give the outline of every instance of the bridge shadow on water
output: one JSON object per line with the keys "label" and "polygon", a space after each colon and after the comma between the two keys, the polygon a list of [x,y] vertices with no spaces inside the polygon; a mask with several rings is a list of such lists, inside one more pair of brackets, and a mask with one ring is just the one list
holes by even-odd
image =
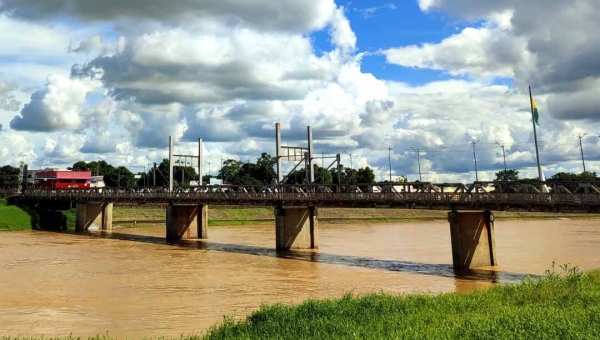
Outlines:
{"label": "bridge shadow on water", "polygon": [[207,241],[194,241],[190,240],[168,241],[163,237],[144,235],[127,234],[115,232],[110,233],[102,232],[84,234],[90,237],[97,237],[172,246],[182,248],[224,252],[238,254],[269,257],[293,260],[359,267],[366,268],[444,277],[466,280],[481,281],[495,283],[518,283],[529,277],[535,279],[541,277],[537,275],[517,273],[486,269],[455,270],[451,264],[433,264],[393,260],[387,260],[347,255],[330,254],[319,251],[296,251],[292,250],[278,251],[272,248],[248,245],[230,244]]}

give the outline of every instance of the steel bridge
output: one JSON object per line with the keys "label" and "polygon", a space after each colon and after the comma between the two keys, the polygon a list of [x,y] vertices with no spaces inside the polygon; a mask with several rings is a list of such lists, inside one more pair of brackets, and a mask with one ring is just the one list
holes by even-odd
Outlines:
{"label": "steel bridge", "polygon": [[276,249],[318,249],[318,207],[360,207],[449,209],[448,219],[451,236],[453,263],[456,268],[470,268],[498,265],[495,248],[494,217],[491,210],[524,209],[532,211],[580,211],[595,212],[600,210],[600,193],[597,183],[547,183],[507,182],[499,183],[477,182],[468,186],[460,183],[448,184],[419,183],[338,185],[309,184],[305,185],[238,186],[201,186],[190,188],[146,188],[139,190],[106,189],[58,190],[28,190],[8,197],[12,202],[38,208],[48,209],[76,205],[76,232],[84,232],[93,224],[108,232],[112,230],[113,203],[166,203],[166,236],[168,240],[208,238],[208,205],[227,205],[274,206]]}
{"label": "steel bridge", "polygon": [[524,209],[531,211],[583,211],[594,212],[600,210],[600,192],[597,188],[598,183],[568,183],[542,182],[535,184],[520,182],[478,182],[470,185],[455,183],[434,184],[430,183],[408,183],[376,185],[372,184],[342,185],[326,185],[320,184],[268,186],[203,186],[176,189],[170,192],[168,188],[159,187],[130,190],[114,188],[59,190],[29,190],[18,195],[19,199],[30,201],[58,201],[106,203],[155,203],[254,206],[300,206],[333,207],[442,208],[455,209],[486,209],[491,210]]}

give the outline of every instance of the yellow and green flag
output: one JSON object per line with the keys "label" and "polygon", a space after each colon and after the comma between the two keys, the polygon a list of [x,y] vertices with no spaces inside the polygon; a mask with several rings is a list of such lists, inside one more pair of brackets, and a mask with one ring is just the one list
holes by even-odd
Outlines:
{"label": "yellow and green flag", "polygon": [[533,117],[535,124],[539,126],[539,115],[537,106],[535,101],[532,96],[531,98],[531,102],[533,113]]}

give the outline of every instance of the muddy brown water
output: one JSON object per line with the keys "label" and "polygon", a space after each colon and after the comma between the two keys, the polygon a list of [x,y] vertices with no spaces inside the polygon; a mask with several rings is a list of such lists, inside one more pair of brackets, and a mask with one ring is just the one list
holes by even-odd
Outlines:
{"label": "muddy brown water", "polygon": [[189,241],[166,243],[164,227],[118,230],[109,235],[95,234],[81,235],[38,232],[0,233],[0,335],[37,335],[56,336],[72,334],[82,336],[109,334],[116,337],[173,336],[203,332],[227,315],[242,318],[265,303],[297,303],[309,298],[335,298],[350,292],[357,294],[379,292],[398,294],[413,293],[461,292],[488,287],[497,282],[518,282],[528,275],[541,275],[553,262],[578,264],[584,269],[600,268],[600,220],[555,220],[551,221],[496,221],[497,254],[501,266],[457,274],[452,270],[449,228],[446,222],[360,225],[332,225],[320,227],[320,249],[316,251],[278,253],[274,251],[274,226],[210,227],[208,242]]}

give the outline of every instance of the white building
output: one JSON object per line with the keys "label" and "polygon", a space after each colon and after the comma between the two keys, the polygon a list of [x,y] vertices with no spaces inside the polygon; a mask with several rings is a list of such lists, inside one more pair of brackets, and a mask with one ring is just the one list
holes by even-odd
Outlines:
{"label": "white building", "polygon": [[105,184],[103,176],[92,176],[91,179],[91,183],[90,187],[93,188],[104,188],[105,186]]}

